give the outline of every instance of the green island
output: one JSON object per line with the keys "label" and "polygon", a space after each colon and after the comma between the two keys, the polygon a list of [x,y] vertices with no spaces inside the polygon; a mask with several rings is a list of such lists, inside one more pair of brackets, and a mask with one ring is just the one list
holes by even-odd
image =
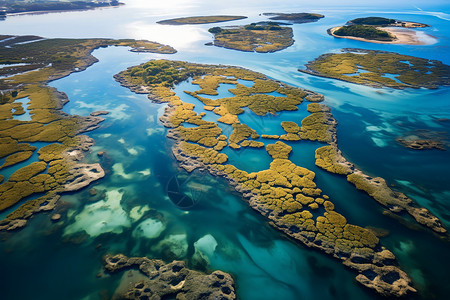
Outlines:
{"label": "green island", "polygon": [[270,18],[268,19],[275,20],[281,20],[288,21],[290,22],[299,24],[304,23],[316,22],[320,19],[324,17],[324,15],[312,13],[263,13],[264,16],[270,16]]}
{"label": "green island", "polygon": [[99,8],[106,7],[116,7],[123,4],[116,0],[98,2],[96,1],[27,1],[14,1],[0,0],[0,6],[3,10],[0,10],[0,19],[5,18],[10,14],[18,14],[40,12],[54,12],[63,11],[86,10]]}
{"label": "green island", "polygon": [[334,35],[339,36],[349,36],[358,37],[371,40],[386,41],[393,41],[395,38],[389,32],[375,28],[376,27],[361,25],[347,25],[341,27],[333,32]]}
{"label": "green island", "polygon": [[348,21],[344,26],[340,26],[328,29],[327,32],[331,35],[338,38],[346,38],[375,43],[390,43],[401,44],[420,45],[427,44],[418,38],[415,31],[404,29],[400,30],[395,27],[412,28],[417,28],[430,27],[429,25],[420,23],[391,19],[380,17],[366,17],[364,18],[359,18]]}
{"label": "green island", "polygon": [[[35,213],[53,210],[61,193],[79,190],[105,175],[101,165],[80,163],[86,150],[95,142],[83,133],[97,128],[99,123],[105,120],[95,113],[87,117],[66,115],[61,109],[69,100],[65,94],[48,86],[48,82],[85,69],[97,61],[90,53],[95,49],[112,45],[133,47],[133,51],[148,51],[158,53],[176,53],[175,49],[161,44],[146,41],[99,39],[46,39],[34,36],[12,36],[2,35],[0,39],[0,63],[12,65],[3,69],[4,78],[0,78],[0,158],[2,162],[0,169],[21,164],[8,178],[0,177],[0,211],[13,210],[6,218],[0,222],[0,230],[12,230],[23,227]],[[20,120],[15,117],[26,114],[23,104],[28,102],[29,120]],[[26,68],[22,68],[23,64],[27,64]]]}
{"label": "green island", "polygon": [[293,36],[293,30],[289,27],[284,27],[272,22],[259,24],[255,23],[243,26],[223,27],[214,27],[209,29],[209,32],[214,35],[214,42],[207,44],[225,48],[248,52],[254,52],[264,53],[280,51],[290,46],[294,43]]}
{"label": "green island", "polygon": [[[205,171],[224,178],[243,196],[251,207],[270,220],[271,225],[307,246],[327,253],[358,272],[357,281],[385,296],[401,296],[415,291],[407,274],[398,267],[393,253],[383,247],[373,231],[348,223],[330,197],[324,194],[314,181],[315,173],[303,167],[295,165],[289,158],[293,148],[286,143],[300,141],[317,141],[326,144],[316,152],[317,165],[333,173],[348,175],[348,180],[367,193],[394,214],[406,211],[414,217],[417,222],[445,236],[447,232],[438,219],[425,208],[420,208],[403,194],[392,191],[382,178],[371,178],[355,168],[343,158],[336,146],[336,122],[327,106],[321,103],[323,96],[314,92],[294,87],[269,79],[265,75],[237,67],[194,64],[180,61],[154,60],[125,70],[115,76],[116,80],[136,93],[148,94],[150,100],[168,104],[160,121],[169,128],[168,137],[174,139],[173,153],[182,168],[189,172],[196,170]],[[292,111],[306,108],[310,114],[299,122],[283,122],[279,125],[287,132],[281,136],[259,134],[255,129],[241,122],[240,117],[245,107],[258,116],[263,116],[287,110]],[[247,147],[264,148],[272,159],[269,169],[249,173],[234,166],[223,151],[226,147],[241,149]],[[216,123],[203,120],[206,114],[193,112],[195,105],[182,101],[171,89],[176,84],[192,78],[192,85],[198,85],[198,90],[186,93],[196,98],[204,105],[204,109],[220,116]],[[218,95],[217,89],[221,83],[233,84],[237,87],[229,89],[233,97],[210,99],[206,95]],[[218,122],[232,126],[229,136],[218,126]],[[253,85],[249,87],[241,84],[237,80],[253,81]],[[276,91],[283,96],[268,95]],[[305,108],[305,101],[310,102]]]}
{"label": "green island", "polygon": [[423,88],[434,89],[440,86],[446,86],[450,85],[450,80],[448,76],[450,72],[450,66],[446,65],[439,61],[420,58],[391,52],[347,48],[342,50],[342,53],[331,53],[322,55],[307,64],[305,69],[299,69],[299,71],[313,75],[341,80],[374,87],[387,87],[399,89],[410,88]]}
{"label": "green island", "polygon": [[130,257],[120,254],[115,255],[106,255],[104,258],[104,268],[107,273],[127,272],[125,285],[121,285],[115,292],[113,299],[168,299],[224,299],[222,300],[236,299],[234,281],[230,275],[221,271],[215,271],[208,275],[200,272],[188,269],[184,261],[176,261],[166,264],[161,260],[144,257]]}
{"label": "green island", "polygon": [[235,16],[221,15],[218,15],[214,16],[202,16],[186,17],[178,18],[163,20],[157,22],[158,24],[169,25],[185,25],[206,24],[224,22],[225,22],[244,19],[248,18],[245,16]]}

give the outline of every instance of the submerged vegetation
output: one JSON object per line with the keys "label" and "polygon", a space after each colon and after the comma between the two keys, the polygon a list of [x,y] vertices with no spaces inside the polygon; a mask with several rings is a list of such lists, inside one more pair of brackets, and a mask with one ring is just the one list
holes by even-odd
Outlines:
{"label": "submerged vegetation", "polygon": [[[357,281],[383,295],[403,295],[414,290],[408,275],[396,266],[395,257],[390,251],[380,245],[378,238],[370,230],[348,223],[330,198],[316,185],[314,172],[295,164],[288,158],[293,148],[280,140],[290,141],[309,140],[326,143],[316,154],[317,164],[331,172],[348,175],[348,180],[370,195],[381,204],[391,208],[394,213],[403,209],[415,217],[418,222],[440,233],[446,232],[437,218],[424,208],[416,208],[410,199],[391,190],[381,178],[371,178],[356,169],[341,156],[336,144],[336,122],[326,105],[318,103],[309,103],[306,108],[311,114],[298,122],[281,122],[281,126],[287,134],[279,136],[262,134],[247,124],[241,122],[240,115],[246,113],[245,108],[260,116],[285,110],[305,109],[302,105],[303,100],[321,101],[320,95],[271,80],[261,74],[235,67],[204,65],[177,61],[155,60],[128,69],[114,76],[120,83],[136,92],[149,94],[150,99],[169,104],[160,120],[169,128],[168,137],[175,139],[173,152],[181,167],[190,172],[197,169],[205,170],[214,175],[225,177],[248,201],[250,206],[268,218],[273,226],[306,245],[323,251],[341,260],[343,264],[358,271]],[[251,173],[241,170],[231,163],[224,151],[228,146],[234,151],[241,151],[243,147],[263,147],[262,139],[276,140],[265,147],[272,160],[268,169]],[[198,90],[187,93],[203,103],[204,109],[220,116],[216,123],[203,120],[205,113],[194,113],[194,105],[182,101],[171,89],[175,83],[192,78],[192,85],[198,85]],[[210,99],[206,95],[218,95],[217,89],[221,83],[233,84],[237,87],[229,89],[233,97]],[[228,132],[217,126],[219,122],[231,125],[232,130]],[[240,84],[239,80],[253,81],[250,87]],[[287,97],[278,97],[267,94],[275,91]],[[197,126],[185,127],[187,123]]]}
{"label": "submerged vegetation", "polygon": [[338,79],[354,83],[367,85],[377,87],[388,87],[401,89],[409,87],[414,88],[420,88],[422,87],[432,89],[450,85],[450,80],[448,76],[450,72],[450,66],[446,65],[439,61],[426,59],[389,52],[358,49],[343,49],[343,53],[336,53],[325,54],[320,56],[306,65],[306,70],[299,69],[299,71],[314,75]]}
{"label": "submerged vegetation", "polygon": [[[0,158],[5,159],[0,169],[13,168],[19,163],[26,165],[19,168],[8,178],[3,177],[0,186],[0,212],[19,204],[20,206],[0,222],[0,229],[12,230],[24,226],[33,213],[53,209],[60,193],[77,190],[104,176],[103,170],[99,164],[84,164],[78,163],[83,157],[83,152],[93,144],[93,139],[80,134],[95,129],[103,119],[99,117],[70,116],[60,111],[68,100],[66,95],[47,85],[49,81],[64,77],[75,71],[82,70],[97,61],[90,53],[97,48],[112,45],[133,46],[136,51],[140,50],[164,53],[173,53],[175,49],[160,44],[144,41],[96,39],[47,39],[31,36],[0,36],[0,64],[27,64],[32,67],[25,69],[10,67],[5,78],[0,79],[1,94],[0,103]],[[25,121],[15,119],[14,117],[25,113],[22,103],[27,99],[30,119]],[[32,144],[37,142],[45,144],[39,148]],[[30,157],[36,155],[39,159],[33,162]]]}
{"label": "submerged vegetation", "polygon": [[215,16],[202,16],[186,17],[170,19],[158,21],[157,23],[165,25],[181,25],[206,24],[224,22],[244,19],[248,17],[244,16],[233,16],[221,15],[217,15]]}
{"label": "submerged vegetation", "polygon": [[209,29],[210,33],[214,34],[214,45],[220,47],[249,52],[254,52],[252,51],[263,53],[279,51],[291,46],[294,42],[292,29],[288,27],[284,27],[272,22],[268,22],[267,24],[261,24],[253,23],[245,26],[223,27],[214,27]]}

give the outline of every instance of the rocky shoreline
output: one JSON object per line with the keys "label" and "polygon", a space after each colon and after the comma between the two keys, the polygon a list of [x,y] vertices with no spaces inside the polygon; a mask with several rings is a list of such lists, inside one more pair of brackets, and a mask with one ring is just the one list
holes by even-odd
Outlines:
{"label": "rocky shoreline", "polygon": [[[116,273],[122,271],[128,270],[128,276],[124,275],[124,280],[123,287],[118,288],[111,299],[166,299],[166,297],[181,299],[218,299],[227,300],[236,299],[234,281],[230,275],[221,271],[215,271],[208,275],[200,272],[188,269],[184,261],[174,261],[167,264],[160,260],[143,257],[133,257],[129,258],[121,254],[115,255],[106,255],[104,258],[104,268],[109,273]],[[130,270],[138,270],[144,276],[140,276],[134,281],[129,270]]]}

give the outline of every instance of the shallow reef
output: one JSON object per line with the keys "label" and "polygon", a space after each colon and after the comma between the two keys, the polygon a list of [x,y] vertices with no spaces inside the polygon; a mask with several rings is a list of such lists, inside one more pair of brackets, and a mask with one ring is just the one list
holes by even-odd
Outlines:
{"label": "shallow reef", "polygon": [[215,46],[247,52],[255,52],[264,53],[280,51],[294,44],[293,36],[293,32],[290,27],[280,26],[276,24],[259,25],[253,22],[252,24],[243,26],[223,27],[214,27],[209,29],[210,33],[214,34],[214,40],[213,45]]}
{"label": "shallow reef", "polygon": [[337,79],[354,83],[366,85],[374,87],[387,87],[399,89],[410,88],[425,88],[434,89],[440,86],[446,86],[450,85],[450,80],[448,76],[450,72],[450,66],[446,65],[439,61],[420,58],[391,52],[347,48],[342,50],[342,53],[331,53],[322,55],[307,64],[305,70],[299,69],[299,71],[313,75]]}
{"label": "shallow reef", "polygon": [[[97,61],[90,53],[95,49],[112,45],[133,47],[131,51],[138,51],[162,53],[174,53],[175,49],[161,44],[145,41],[97,39],[48,39],[32,36],[0,36],[0,63],[9,64],[28,64],[33,67],[25,71],[19,68],[10,68],[6,77],[0,80],[1,93],[0,106],[0,157],[5,159],[0,169],[13,168],[19,163],[26,165],[13,172],[9,178],[2,177],[0,183],[0,211],[19,205],[6,219],[0,221],[0,230],[13,230],[24,226],[34,213],[53,209],[61,193],[78,190],[103,177],[105,173],[99,164],[87,164],[81,163],[85,153],[95,142],[81,133],[96,129],[104,119],[96,115],[84,117],[67,115],[61,109],[69,100],[66,95],[47,85],[49,81],[64,77],[73,72],[83,70]],[[22,107],[18,107],[17,99],[28,99],[28,108],[31,118],[27,121],[15,120],[12,116],[26,113]],[[30,159],[34,154],[39,158],[36,162]],[[33,143],[40,143],[42,147],[38,148]]]}
{"label": "shallow reef", "polygon": [[[329,197],[316,185],[314,172],[293,163],[289,158],[293,148],[282,141],[310,140],[325,143],[316,153],[317,165],[331,172],[348,175],[348,180],[367,193],[380,203],[395,212],[400,208],[406,210],[420,223],[442,234],[446,232],[437,218],[424,208],[419,208],[403,195],[389,189],[382,178],[370,178],[344,159],[336,145],[336,121],[333,117],[328,106],[319,103],[324,97],[311,91],[292,87],[270,79],[261,74],[237,67],[196,64],[178,61],[156,60],[123,71],[115,76],[116,80],[137,93],[146,93],[152,101],[168,103],[161,121],[169,128],[168,137],[175,139],[173,153],[180,166],[189,172],[203,170],[225,178],[248,202],[251,207],[269,219],[271,225],[307,246],[320,250],[340,260],[345,265],[357,271],[357,281],[385,296],[402,296],[415,290],[409,277],[397,264],[395,256],[380,244],[378,237],[371,230],[349,223]],[[272,160],[268,169],[257,172],[249,173],[234,166],[223,151],[227,147],[236,150],[264,139],[272,139],[275,143],[269,143],[265,147]],[[284,122],[280,124],[286,135],[263,135],[239,120],[242,113],[254,113],[259,116],[297,109],[306,109],[310,114],[299,122]],[[205,113],[194,113],[194,105],[182,101],[171,89],[175,84],[190,79],[200,89],[189,93],[204,104],[205,109],[225,118],[214,123],[203,120]],[[237,86],[229,89],[233,97],[210,99],[203,95],[216,95],[220,83],[232,84]],[[218,126],[220,122],[231,125],[232,130],[225,132]],[[241,79],[254,82],[252,86],[248,87],[238,83]],[[286,96],[278,97],[268,94],[275,91]],[[186,122],[197,126],[183,127]],[[304,100],[310,102],[305,108]],[[264,145],[253,144],[254,148]],[[252,112],[244,112],[246,107]]]}
{"label": "shallow reef", "polygon": [[436,149],[446,151],[448,144],[449,137],[447,132],[440,132],[429,130],[424,129],[421,129],[408,132],[403,135],[396,138],[396,141],[403,146],[412,149],[417,150]]}
{"label": "shallow reef", "polygon": [[[122,271],[127,271],[123,278],[123,282],[117,289],[112,299],[210,299],[236,299],[234,281],[230,275],[221,271],[215,271],[208,275],[200,272],[188,269],[184,261],[174,261],[167,264],[160,260],[153,259],[149,259],[145,257],[133,257],[129,258],[121,254],[115,255],[108,255],[104,257],[104,264],[105,270],[109,273],[116,273]],[[139,276],[133,276],[133,270],[139,271]]]}

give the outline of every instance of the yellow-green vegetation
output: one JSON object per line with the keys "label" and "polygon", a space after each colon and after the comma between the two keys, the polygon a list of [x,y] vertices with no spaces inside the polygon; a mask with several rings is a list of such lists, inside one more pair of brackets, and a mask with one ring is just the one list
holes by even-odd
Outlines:
{"label": "yellow-green vegetation", "polygon": [[[146,41],[98,39],[56,39],[36,40],[36,37],[9,37],[8,47],[0,46],[0,63],[26,63],[35,67],[22,74],[20,69],[11,69],[7,78],[0,79],[1,96],[0,101],[0,157],[5,159],[0,169],[9,167],[20,162],[26,165],[15,172],[8,178],[2,177],[0,183],[0,212],[22,201],[20,207],[0,223],[0,230],[5,229],[11,230],[24,226],[27,220],[33,213],[51,208],[45,203],[55,202],[48,199],[57,199],[59,194],[65,191],[70,184],[70,190],[85,186],[94,178],[84,179],[83,167],[77,165],[74,159],[69,158],[68,151],[80,151],[87,138],[78,134],[96,127],[102,119],[97,117],[82,117],[63,114],[59,111],[68,100],[64,94],[48,86],[47,82],[66,76],[75,70],[82,70],[97,61],[90,53],[97,48],[112,45],[116,45],[133,47],[132,51],[139,51],[165,53],[175,53],[174,49],[168,46]],[[14,120],[13,115],[24,113],[15,99],[28,98],[31,121]],[[26,163],[36,150],[40,161]],[[39,149],[31,145],[34,142],[45,142],[49,144]],[[39,199],[22,202],[28,197],[42,195]],[[26,41],[34,41],[27,43],[18,43]]]}
{"label": "yellow-green vegetation", "polygon": [[291,46],[294,42],[292,29],[289,27],[284,27],[280,26],[275,23],[270,23],[266,25],[260,25],[253,23],[245,26],[223,27],[214,27],[208,30],[214,35],[214,45],[220,47],[249,52],[256,52],[265,53],[279,51]]}
{"label": "yellow-green vegetation", "polygon": [[292,150],[292,147],[282,142],[278,141],[274,144],[270,144],[266,146],[266,150],[270,156],[274,159],[288,159],[290,154]]}
{"label": "yellow-green vegetation", "polygon": [[309,103],[307,110],[312,113],[301,121],[301,126],[299,135],[301,139],[331,143],[335,143],[336,129],[336,125],[337,123],[329,109],[326,105],[314,103]]}
{"label": "yellow-green vegetation", "polygon": [[[387,250],[383,250],[379,245],[379,240],[370,230],[348,223],[345,217],[341,215],[330,197],[324,194],[314,181],[315,173],[288,160],[292,147],[280,141],[265,146],[267,152],[273,159],[268,169],[251,173],[239,169],[228,161],[228,156],[221,152],[226,145],[226,137],[216,123],[204,121],[202,115],[193,111],[194,105],[183,102],[171,89],[174,84],[192,78],[192,83],[199,86],[199,90],[189,93],[203,103],[207,110],[212,112],[227,120],[233,129],[228,139],[228,146],[235,149],[259,143],[260,135],[246,124],[240,122],[239,117],[247,106],[253,113],[261,116],[285,110],[295,110],[304,98],[321,99],[320,95],[271,80],[260,74],[236,67],[197,65],[189,63],[159,60],[151,61],[139,66],[130,68],[115,76],[121,84],[139,92],[146,91],[151,99],[162,102],[167,102],[168,106],[162,119],[163,123],[170,128],[168,136],[176,140],[173,152],[181,167],[190,172],[196,169],[206,170],[215,175],[223,176],[243,194],[253,208],[271,220],[272,225],[308,246],[316,248],[341,259],[343,263],[357,270],[359,274],[357,280],[385,295],[401,295],[414,290],[410,285],[410,280],[405,273],[390,263],[385,265],[380,253],[388,253],[390,258],[395,257]],[[334,145],[336,123],[327,106],[316,103],[309,103],[307,109],[311,114],[302,121],[301,127],[294,122],[283,122],[281,125],[288,134],[300,136],[304,139],[323,141]],[[204,95],[216,95],[220,83],[236,84],[236,88],[228,90],[235,96],[230,98],[209,99]],[[388,270],[397,274],[402,283],[385,281],[382,276]],[[250,88],[238,83],[238,78],[254,82]],[[369,269],[375,274],[375,278],[367,278],[363,272]],[[278,97],[266,94],[275,91],[286,96]],[[183,123],[196,124],[196,127],[184,128]],[[334,164],[327,156],[324,164]],[[264,135],[263,138],[276,138],[276,136]],[[222,141],[224,146],[217,147]]]}
{"label": "yellow-green vegetation", "polygon": [[340,153],[340,151],[334,146],[329,145],[317,149],[315,152],[316,165],[332,173],[346,175],[352,172],[351,168],[347,165],[345,160]]}
{"label": "yellow-green vegetation", "polygon": [[[244,141],[252,143],[250,142],[252,141],[248,141],[248,138],[257,139],[260,137],[255,131],[245,124],[233,124],[233,131],[229,138],[230,147],[237,149],[241,147],[242,146],[238,145],[240,143]],[[265,145],[259,142],[257,145],[261,145],[257,147],[262,147]],[[244,145],[250,146],[252,144],[246,143]]]}
{"label": "yellow-green vegetation", "polygon": [[[344,49],[343,53],[333,54],[324,54],[306,65],[307,69],[299,71],[314,75],[333,78],[355,83],[378,87],[383,86],[400,89],[409,87],[414,88],[424,87],[429,89],[450,85],[450,80],[448,76],[450,72],[450,66],[446,65],[439,61],[420,58],[391,52],[365,50],[359,49]],[[396,80],[386,77],[387,74],[395,76]]]}
{"label": "yellow-green vegetation", "polygon": [[214,23],[231,21],[244,19],[248,17],[244,16],[236,16],[220,15],[216,15],[214,16],[202,16],[186,17],[170,19],[159,21],[157,23],[165,25],[182,25],[203,24],[207,24]]}

